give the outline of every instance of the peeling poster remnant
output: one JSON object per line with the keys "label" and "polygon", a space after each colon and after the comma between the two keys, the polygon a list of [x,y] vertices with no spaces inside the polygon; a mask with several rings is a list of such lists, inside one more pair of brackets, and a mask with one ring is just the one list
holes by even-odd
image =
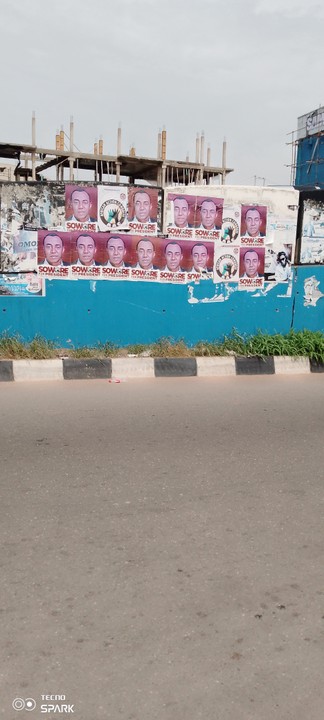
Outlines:
{"label": "peeling poster remnant", "polygon": [[320,282],[314,275],[305,279],[304,284],[304,306],[309,307],[316,307],[317,303],[320,298],[324,297],[324,294],[318,289]]}

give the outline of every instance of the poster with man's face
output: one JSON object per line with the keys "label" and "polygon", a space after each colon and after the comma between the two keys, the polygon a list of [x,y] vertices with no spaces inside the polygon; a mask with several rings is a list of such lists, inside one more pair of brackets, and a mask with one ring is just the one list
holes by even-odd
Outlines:
{"label": "poster with man's face", "polygon": [[90,278],[97,279],[101,279],[101,274],[100,267],[103,261],[103,242],[101,233],[91,233],[88,231],[83,230],[71,233],[71,275],[72,279]]}
{"label": "poster with man's face", "polygon": [[188,239],[193,238],[195,232],[196,204],[197,200],[196,196],[172,193],[167,193],[166,212],[167,233],[169,237]]}
{"label": "poster with man's face", "polygon": [[158,281],[159,273],[159,268],[160,246],[161,238],[145,235],[142,236],[136,235],[129,236],[130,250],[129,257],[131,265],[130,278],[132,280],[141,280],[147,282],[154,282]]}
{"label": "poster with man's face", "polygon": [[66,232],[51,230],[42,230],[38,232],[38,272],[40,276],[56,279],[69,279],[70,276],[69,267],[71,263],[71,234]]}
{"label": "poster with man's face", "polygon": [[129,228],[130,232],[138,234],[155,235],[160,227],[160,213],[159,192],[158,188],[132,187],[128,191],[128,214]]}
{"label": "poster with man's face", "polygon": [[253,247],[247,248],[242,246],[240,250],[239,285],[239,289],[251,289],[263,287],[264,281],[264,268],[265,248]]}
{"label": "poster with man's face", "polygon": [[197,197],[197,200],[195,218],[195,237],[199,239],[214,240],[218,240],[220,236],[220,232],[222,227],[223,207],[224,200],[221,198],[207,196]]}
{"label": "poster with man's face", "polygon": [[262,246],[262,239],[266,237],[267,223],[267,207],[259,205],[242,205],[241,212],[241,244],[247,246]]}
{"label": "poster with man's face", "polygon": [[82,230],[95,232],[97,229],[97,187],[93,186],[71,185],[66,185],[65,192],[65,214],[66,212],[65,229],[68,231],[73,231]]}

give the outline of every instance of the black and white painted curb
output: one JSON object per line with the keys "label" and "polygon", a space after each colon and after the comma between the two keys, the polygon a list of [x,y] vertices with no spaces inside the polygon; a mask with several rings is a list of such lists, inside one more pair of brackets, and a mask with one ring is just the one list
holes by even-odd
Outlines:
{"label": "black and white painted curb", "polygon": [[146,358],[80,359],[19,360],[0,360],[0,381],[19,381],[93,379],[108,379],[116,382],[127,379],[136,378],[187,377],[214,377],[244,375],[280,375],[318,373],[324,372],[324,363],[317,363],[305,357],[262,357],[203,357],[181,358]]}

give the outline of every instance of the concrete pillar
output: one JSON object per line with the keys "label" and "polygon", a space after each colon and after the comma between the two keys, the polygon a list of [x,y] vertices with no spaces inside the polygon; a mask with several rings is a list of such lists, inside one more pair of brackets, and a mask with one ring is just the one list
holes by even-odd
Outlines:
{"label": "concrete pillar", "polygon": [[162,151],[161,156],[163,161],[166,160],[166,148],[167,136],[166,129],[163,129],[162,132]]}
{"label": "concrete pillar", "polygon": [[[74,148],[74,125],[73,116],[71,116],[70,119],[70,152],[72,152],[73,154]],[[70,181],[74,181],[74,162],[73,157],[70,156],[69,161],[69,177]]]}
{"label": "concrete pillar", "polygon": [[198,163],[200,162],[200,144],[199,133],[197,133],[196,140],[196,149],[195,162]]}
{"label": "concrete pillar", "polygon": [[205,140],[204,131],[202,131],[200,141],[200,158],[199,160],[200,164],[204,164],[204,152]]}
{"label": "concrete pillar", "polygon": [[[33,111],[32,116],[32,145],[34,149],[36,146],[36,120],[35,111]],[[36,166],[35,162],[36,156],[35,150],[33,150],[32,153],[32,181],[36,180]]]}
{"label": "concrete pillar", "polygon": [[225,185],[226,181],[226,159],[227,147],[226,138],[224,138],[222,149],[222,185]]}

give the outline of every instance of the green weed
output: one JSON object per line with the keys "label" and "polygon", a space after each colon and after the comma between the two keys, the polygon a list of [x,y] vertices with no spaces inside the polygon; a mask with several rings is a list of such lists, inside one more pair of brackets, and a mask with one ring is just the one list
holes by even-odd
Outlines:
{"label": "green weed", "polygon": [[308,330],[296,331],[292,330],[286,335],[276,334],[272,335],[258,331],[255,335],[249,336],[240,334],[235,328],[231,335],[225,336],[222,341],[200,341],[190,348],[182,339],[177,340],[167,337],[162,338],[151,344],[136,343],[121,348],[110,341],[99,343],[95,346],[70,347],[63,350],[57,347],[55,343],[38,336],[29,342],[25,342],[20,336],[4,333],[0,338],[0,358],[5,359],[43,359],[59,357],[63,354],[67,357],[84,358],[124,357],[128,355],[140,356],[144,354],[153,357],[223,356],[229,355],[240,356],[305,356],[319,363],[324,363],[324,334],[319,331],[312,331]]}
{"label": "green weed", "polygon": [[194,355],[193,349],[188,347],[183,340],[176,341],[171,338],[161,338],[150,346],[150,353],[151,357],[186,357]]}

